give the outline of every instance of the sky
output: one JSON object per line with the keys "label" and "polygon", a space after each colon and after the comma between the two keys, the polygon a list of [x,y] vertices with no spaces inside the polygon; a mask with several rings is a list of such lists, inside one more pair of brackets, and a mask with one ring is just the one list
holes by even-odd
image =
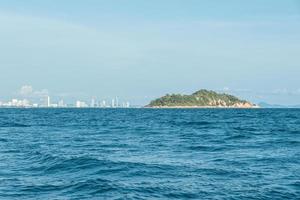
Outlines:
{"label": "sky", "polygon": [[39,97],[48,93],[55,100],[63,99],[71,104],[75,99],[88,101],[92,98],[99,100],[117,97],[141,106],[153,99],[169,93],[180,93],[189,94],[203,88],[233,94],[256,103],[263,102],[288,105],[300,104],[300,0],[159,0],[63,0],[25,0],[0,0],[0,99]]}

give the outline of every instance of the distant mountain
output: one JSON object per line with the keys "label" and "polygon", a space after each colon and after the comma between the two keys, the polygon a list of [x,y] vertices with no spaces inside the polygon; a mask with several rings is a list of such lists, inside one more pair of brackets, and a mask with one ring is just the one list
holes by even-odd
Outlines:
{"label": "distant mountain", "polygon": [[264,108],[300,108],[300,105],[285,105],[273,104],[269,104],[265,102],[262,102],[258,104],[259,107]]}
{"label": "distant mountain", "polygon": [[208,90],[202,89],[190,95],[174,94],[168,94],[162,97],[152,101],[145,107],[160,108],[207,108],[218,108],[216,107],[225,108],[257,108],[257,106],[248,101],[242,100],[232,95],[227,94],[223,93],[218,93],[214,91],[210,91]]}
{"label": "distant mountain", "polygon": [[285,108],[287,107],[283,105],[273,104],[269,104],[265,102],[262,102],[258,104],[261,108]]}

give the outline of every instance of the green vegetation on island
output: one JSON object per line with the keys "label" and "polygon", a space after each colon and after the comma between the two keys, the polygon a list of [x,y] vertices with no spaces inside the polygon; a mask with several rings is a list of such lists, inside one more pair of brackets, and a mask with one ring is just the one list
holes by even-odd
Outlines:
{"label": "green vegetation on island", "polygon": [[257,106],[247,101],[243,100],[241,100],[235,96],[223,93],[219,93],[212,91],[202,89],[190,95],[172,94],[168,94],[162,97],[152,101],[146,107],[158,108],[179,107],[223,107],[244,108],[248,108],[257,107]]}

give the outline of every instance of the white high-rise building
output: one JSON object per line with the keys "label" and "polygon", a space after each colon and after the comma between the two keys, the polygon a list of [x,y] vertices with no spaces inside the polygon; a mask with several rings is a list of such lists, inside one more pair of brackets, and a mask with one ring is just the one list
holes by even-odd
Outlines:
{"label": "white high-rise building", "polygon": [[111,106],[111,107],[115,107],[115,99],[112,99]]}
{"label": "white high-rise building", "polygon": [[51,107],[50,96],[47,96],[47,107]]}
{"label": "white high-rise building", "polygon": [[81,107],[81,102],[80,101],[76,101],[76,107],[79,108]]}
{"label": "white high-rise building", "polygon": [[90,107],[95,107],[96,103],[95,105],[95,99],[93,99],[92,98]]}
{"label": "white high-rise building", "polygon": [[118,97],[114,98],[116,99],[116,103],[115,107],[119,107],[119,104]]}
{"label": "white high-rise building", "polygon": [[21,101],[21,106],[24,107],[29,107],[30,106],[30,102],[26,99],[22,100],[24,101]]}
{"label": "white high-rise building", "polygon": [[80,101],[76,101],[76,107],[79,108],[84,108],[89,106],[84,102]]}
{"label": "white high-rise building", "polygon": [[58,107],[65,107],[64,101],[62,100],[61,99],[58,103]]}
{"label": "white high-rise building", "polygon": [[106,101],[104,99],[101,104],[101,107],[106,107]]}
{"label": "white high-rise building", "polygon": [[13,106],[18,106],[18,101],[19,103],[18,99],[12,99],[11,104]]}

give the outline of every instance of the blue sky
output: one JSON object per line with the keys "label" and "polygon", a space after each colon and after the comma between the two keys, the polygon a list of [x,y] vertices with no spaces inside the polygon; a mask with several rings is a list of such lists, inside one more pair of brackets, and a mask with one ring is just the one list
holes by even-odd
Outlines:
{"label": "blue sky", "polygon": [[37,94],[47,91],[55,99],[63,98],[70,102],[76,99],[87,100],[94,97],[100,100],[117,96],[122,99],[129,100],[135,104],[145,104],[152,99],[168,93],[189,93],[202,88],[225,91],[255,102],[265,101],[270,103],[289,104],[300,104],[300,0],[187,0],[117,0],[113,1],[89,0],[30,0],[24,1],[14,0],[0,1],[0,99],[4,100],[19,95],[21,86],[28,85],[32,86]]}

